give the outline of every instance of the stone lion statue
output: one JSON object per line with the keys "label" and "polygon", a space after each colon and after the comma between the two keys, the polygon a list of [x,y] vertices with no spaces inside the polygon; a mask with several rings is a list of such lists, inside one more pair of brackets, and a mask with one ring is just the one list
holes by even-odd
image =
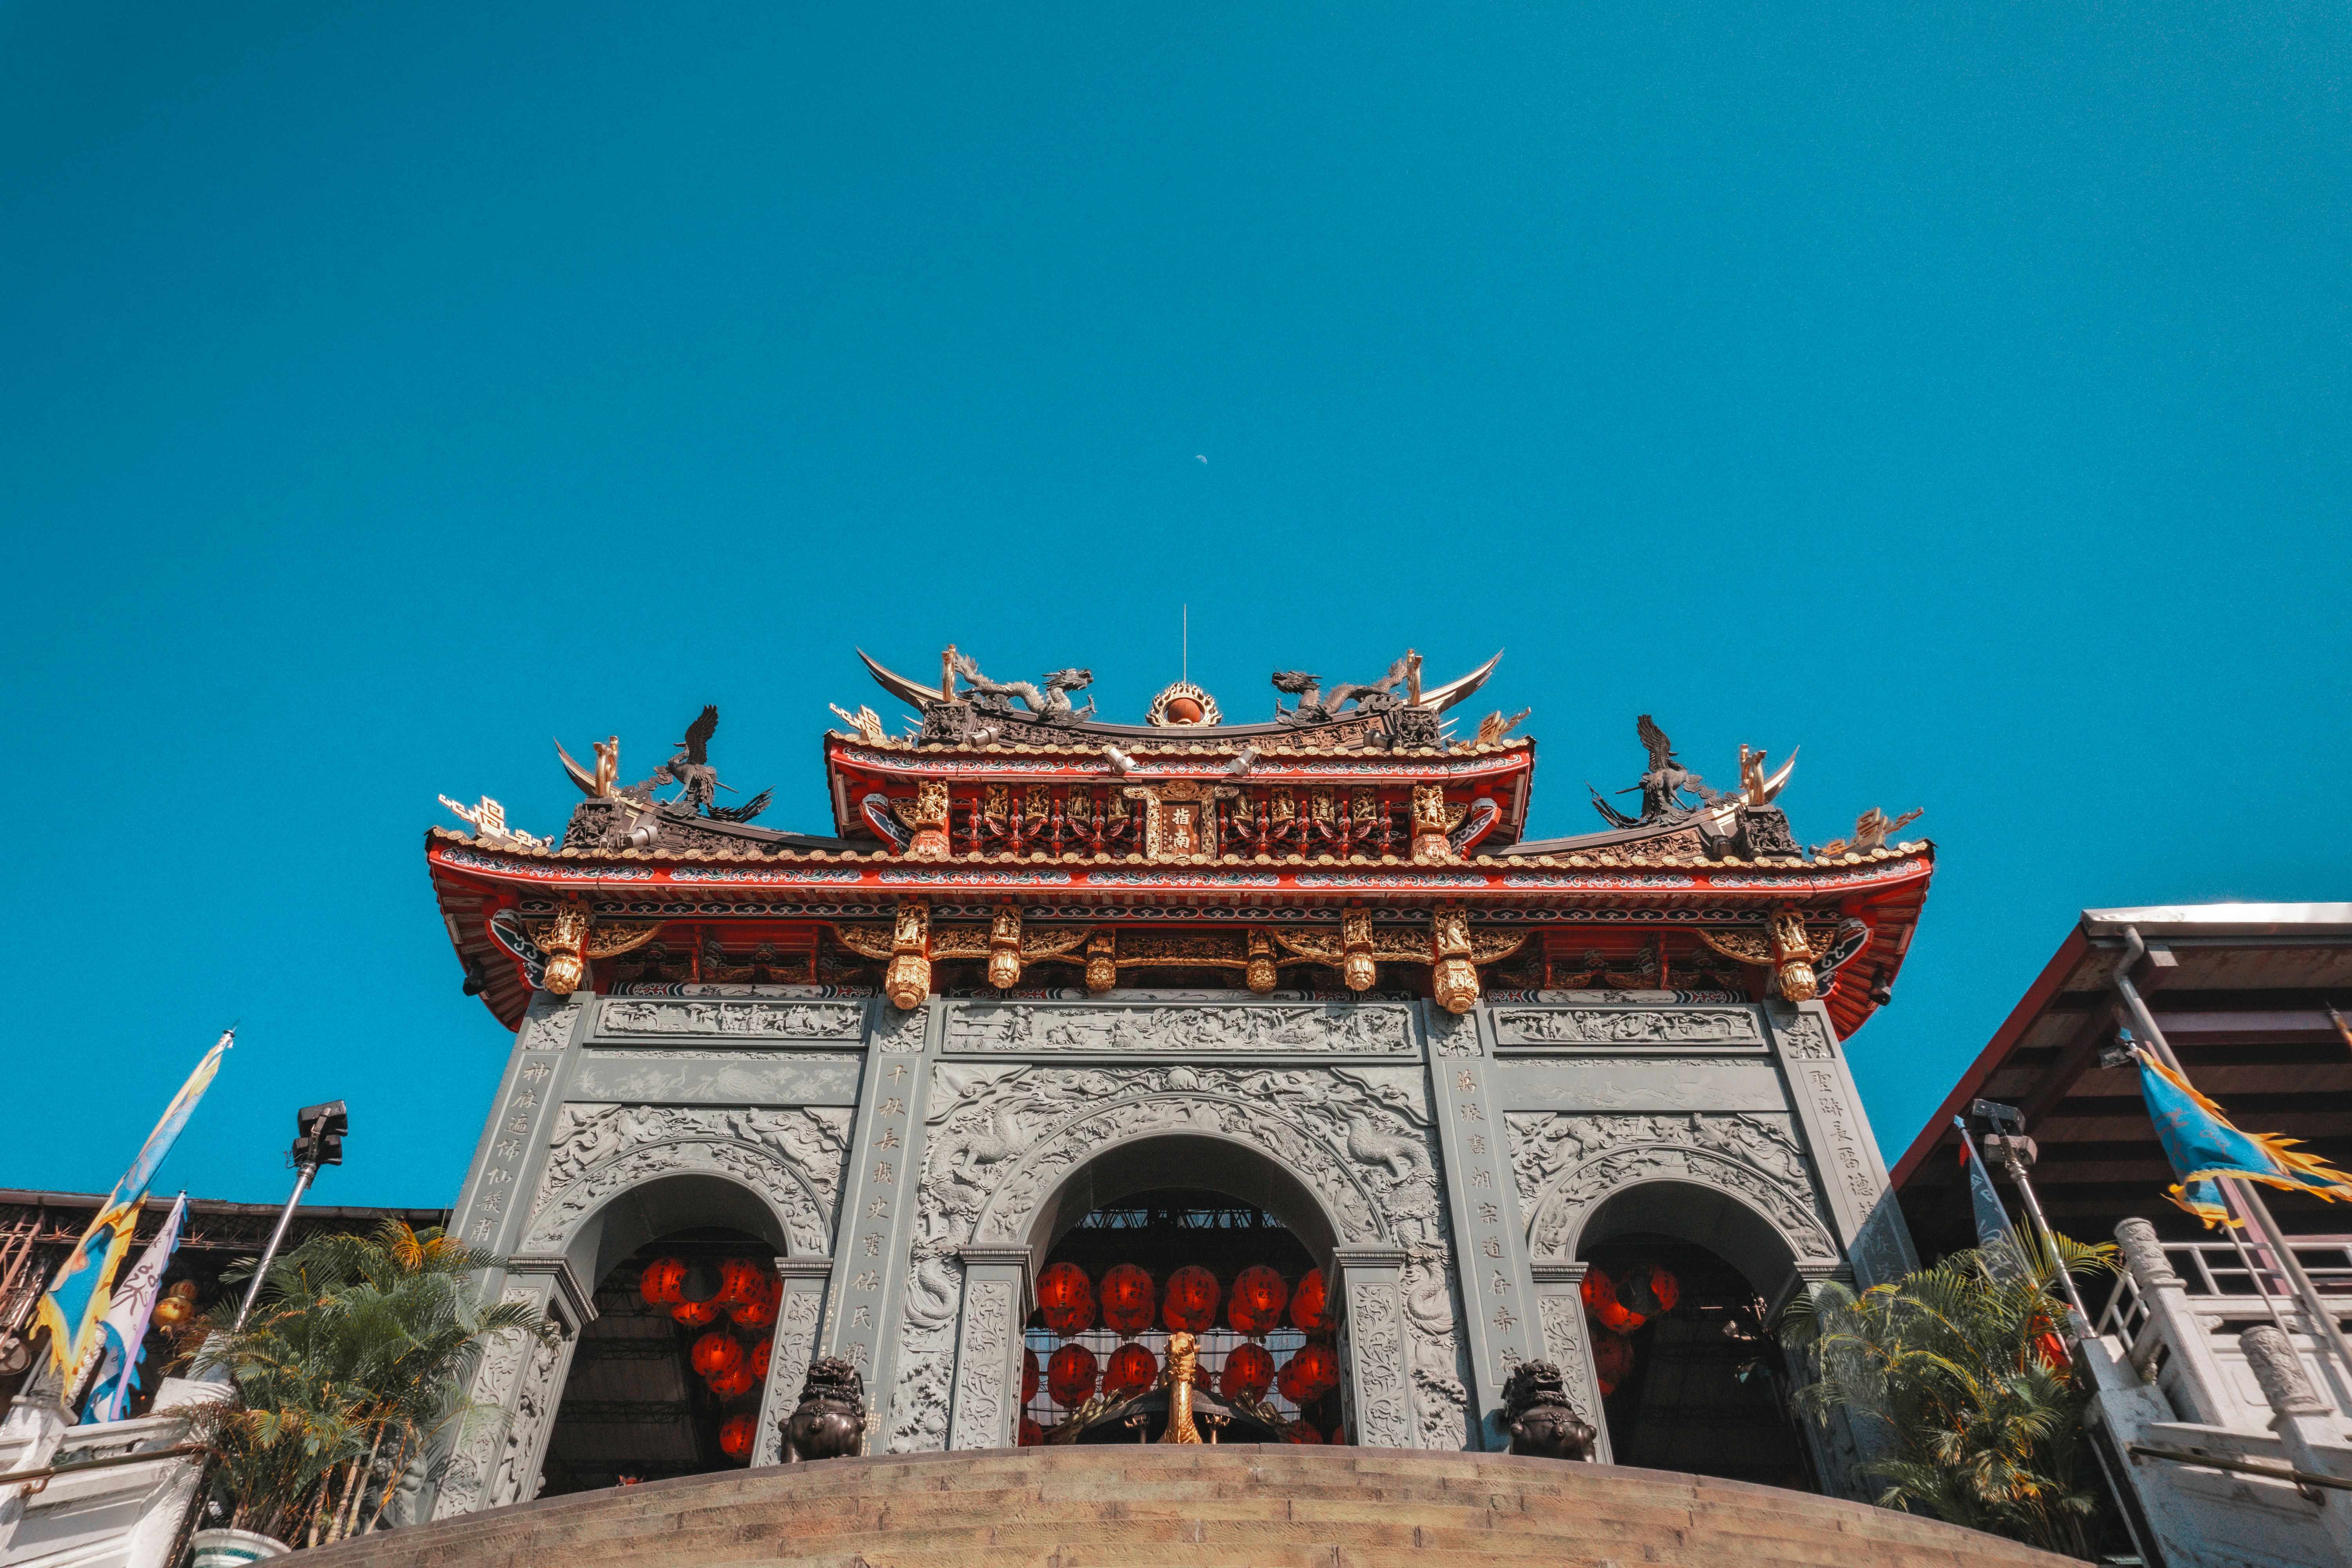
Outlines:
{"label": "stone lion statue", "polygon": [[865,1404],[862,1377],[847,1361],[835,1357],[823,1357],[811,1363],[798,1405],[783,1422],[783,1463],[791,1464],[857,1454],[865,1430]]}
{"label": "stone lion statue", "polygon": [[1555,1363],[1534,1360],[1517,1366],[1503,1389],[1505,1408],[1503,1425],[1511,1436],[1509,1453],[1519,1455],[1590,1461],[1594,1458],[1597,1432],[1577,1414],[1566,1397],[1563,1376]]}

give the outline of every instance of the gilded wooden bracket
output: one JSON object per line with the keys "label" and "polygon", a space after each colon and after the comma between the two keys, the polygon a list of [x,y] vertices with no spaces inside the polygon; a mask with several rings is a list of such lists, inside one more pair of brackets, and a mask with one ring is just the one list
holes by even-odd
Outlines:
{"label": "gilded wooden bracket", "polygon": [[1414,784],[1412,796],[1411,858],[1415,864],[1435,864],[1450,862],[1456,859],[1447,837],[1453,826],[1441,784]]}
{"label": "gilded wooden bracket", "polygon": [[584,979],[587,962],[623,954],[651,942],[660,931],[661,922],[596,922],[585,899],[574,897],[560,900],[557,913],[550,920],[525,922],[526,932],[547,957],[545,971],[546,989],[555,994],[572,994]]}
{"label": "gilded wooden bracket", "polygon": [[1834,927],[1826,927],[1817,933],[1807,931],[1803,912],[1785,905],[1772,913],[1763,932],[1714,931],[1699,927],[1697,935],[1712,949],[1743,963],[1772,970],[1775,987],[1784,998],[1795,1004],[1811,999],[1817,994],[1818,981],[1814,963],[1829,954],[1835,935]]}

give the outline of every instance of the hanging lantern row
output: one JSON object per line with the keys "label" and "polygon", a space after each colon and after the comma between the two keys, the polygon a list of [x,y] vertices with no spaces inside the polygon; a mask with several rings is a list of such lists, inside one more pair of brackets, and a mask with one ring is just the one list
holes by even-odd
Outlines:
{"label": "hanging lantern row", "polygon": [[1286,1308],[1291,1325],[1309,1333],[1323,1329],[1327,1290],[1321,1271],[1308,1270],[1294,1289],[1277,1270],[1259,1264],[1244,1269],[1236,1279],[1229,1300],[1211,1271],[1195,1264],[1179,1268],[1159,1289],[1147,1271],[1131,1264],[1118,1265],[1104,1275],[1099,1294],[1084,1270],[1071,1262],[1058,1262],[1044,1269],[1037,1281],[1037,1301],[1045,1325],[1060,1338],[1069,1339],[1093,1326],[1098,1310],[1105,1327],[1129,1340],[1150,1327],[1156,1307],[1167,1331],[1199,1333],[1214,1327],[1222,1300],[1228,1327],[1241,1333],[1259,1337],[1281,1326]]}
{"label": "hanging lantern row", "polygon": [[673,1319],[688,1329],[707,1328],[723,1314],[742,1328],[761,1331],[773,1326],[781,1299],[782,1280],[756,1259],[730,1258],[719,1265],[719,1289],[709,1301],[688,1301],[683,1295],[692,1267],[675,1257],[657,1259],[647,1265],[641,1278],[641,1296],[647,1304],[668,1309]]}
{"label": "hanging lantern row", "polygon": [[[1262,1399],[1269,1386],[1278,1386],[1286,1399],[1299,1406],[1310,1404],[1339,1385],[1339,1360],[1330,1347],[1318,1343],[1305,1344],[1276,1371],[1272,1354],[1260,1345],[1246,1342],[1233,1348],[1214,1385],[1222,1397],[1231,1400],[1245,1393],[1251,1399]],[[1057,1347],[1044,1367],[1043,1381],[1050,1399],[1066,1409],[1075,1409],[1093,1396],[1098,1385],[1106,1394],[1118,1398],[1154,1387],[1161,1373],[1159,1357],[1148,1347],[1131,1342],[1118,1347],[1106,1367],[1087,1345],[1075,1342]],[[1038,1381],[1034,1352],[1024,1352],[1023,1394],[1024,1405],[1034,1398]],[[1194,1380],[1204,1391],[1212,1385],[1206,1368],[1196,1366]]]}
{"label": "hanging lantern row", "polygon": [[1580,1289],[1586,1310],[1606,1328],[1621,1333],[1631,1333],[1651,1319],[1671,1312],[1681,1298],[1677,1277],[1660,1265],[1636,1265],[1616,1278],[1597,1268],[1589,1268]]}

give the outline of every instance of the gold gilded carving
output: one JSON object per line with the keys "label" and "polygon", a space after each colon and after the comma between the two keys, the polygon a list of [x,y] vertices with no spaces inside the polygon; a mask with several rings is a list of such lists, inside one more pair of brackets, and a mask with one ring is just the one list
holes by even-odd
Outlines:
{"label": "gold gilded carving", "polygon": [[1191,1333],[1180,1331],[1171,1335],[1168,1343],[1168,1365],[1165,1375],[1169,1387],[1168,1422],[1160,1444],[1198,1445],[1203,1442],[1194,1420],[1192,1399],[1198,1365],[1197,1342]]}
{"label": "gold gilded carving", "polygon": [[1472,956],[1474,946],[1466,912],[1458,903],[1439,906],[1433,917],[1432,943],[1434,955],[1432,978],[1433,997],[1450,1012],[1459,1015],[1475,1005],[1480,994],[1480,978]]}
{"label": "gold gilded carving", "polygon": [[910,858],[929,860],[947,859],[950,856],[949,789],[945,780],[925,780],[919,783],[912,812],[901,812],[902,818],[914,831],[908,853]]}
{"label": "gold gilded carving", "polygon": [[1086,984],[1090,993],[1102,994],[1115,988],[1117,982],[1116,951],[1117,938],[1115,929],[1098,927],[1087,942]]}
{"label": "gold gilded carving", "polygon": [[1007,989],[1018,984],[1022,973],[1023,946],[1022,918],[1017,905],[999,904],[993,914],[989,932],[987,973],[989,984],[1000,989]]}
{"label": "gold gilded carving", "polygon": [[1268,795],[1269,817],[1274,826],[1279,827],[1295,821],[1297,815],[1295,795],[1291,787],[1275,787]]}
{"label": "gold gilded carving", "polygon": [[1792,1003],[1802,1003],[1816,995],[1818,982],[1812,964],[1816,956],[1826,956],[1826,943],[1818,953],[1809,942],[1801,913],[1791,909],[1776,912],[1767,923],[1776,968],[1776,983],[1783,997]]}
{"label": "gold gilded carving", "polygon": [[887,961],[893,956],[892,928],[886,926],[834,922],[831,928],[843,945],[864,957],[878,961]]}
{"label": "gold gilded carving", "polygon": [[1411,857],[1415,864],[1447,863],[1454,858],[1446,837],[1451,828],[1442,785],[1414,784],[1412,798]]}
{"label": "gold gilded carving", "polygon": [[1369,990],[1377,979],[1377,968],[1372,951],[1370,910],[1360,908],[1344,910],[1342,917],[1342,979],[1348,989],[1359,992]]}
{"label": "gold gilded carving", "polygon": [[533,942],[548,956],[544,975],[547,990],[555,994],[572,994],[584,979],[586,962],[628,952],[651,942],[660,931],[660,922],[613,922],[597,926],[585,900],[574,897],[562,900],[553,919],[526,923],[526,929]]}
{"label": "gold gilded carving", "polygon": [[1874,807],[1863,812],[1856,821],[1853,837],[1850,839],[1835,839],[1815,848],[1814,855],[1823,858],[1834,858],[1848,854],[1868,854],[1883,847],[1886,837],[1923,815],[1925,808],[1916,808],[1891,820],[1879,808]]}
{"label": "gold gilded carving", "polygon": [[1247,932],[1245,974],[1246,984],[1253,993],[1263,994],[1271,993],[1277,984],[1277,970],[1274,953],[1274,942],[1263,928],[1253,928]]}
{"label": "gold gilded carving", "polygon": [[930,990],[931,973],[929,952],[929,906],[925,900],[902,900],[898,903],[892,935],[892,954],[885,973],[883,989],[893,1004],[903,1010],[913,1008],[926,999]]}

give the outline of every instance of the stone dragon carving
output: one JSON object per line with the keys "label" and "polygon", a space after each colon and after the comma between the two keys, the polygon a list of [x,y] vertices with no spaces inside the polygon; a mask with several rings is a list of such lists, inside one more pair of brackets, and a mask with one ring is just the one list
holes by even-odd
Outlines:
{"label": "stone dragon carving", "polygon": [[1690,1181],[1737,1195],[1773,1224],[1800,1258],[1835,1258],[1839,1254],[1807,1163],[1786,1113],[1693,1113],[1686,1115],[1587,1116],[1566,1113],[1514,1113],[1505,1118],[1512,1141],[1513,1165],[1534,1257],[1565,1258],[1586,1208],[1614,1192],[1645,1179]]}
{"label": "stone dragon carving", "polygon": [[850,1112],[845,1107],[784,1110],[572,1104],[560,1111],[547,1169],[532,1209],[530,1247],[561,1251],[577,1224],[617,1192],[670,1174],[701,1171],[727,1176],[768,1198],[779,1211],[794,1250],[818,1256],[827,1251],[845,1165]]}

